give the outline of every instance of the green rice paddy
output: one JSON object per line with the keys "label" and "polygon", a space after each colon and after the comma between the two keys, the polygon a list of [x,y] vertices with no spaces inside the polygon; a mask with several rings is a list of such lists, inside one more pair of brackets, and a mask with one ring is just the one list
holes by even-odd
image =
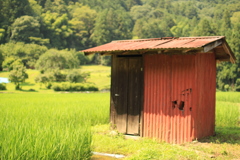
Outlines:
{"label": "green rice paddy", "polygon": [[30,93],[16,94],[7,93],[5,94],[0,94],[0,143],[0,160],[33,159],[89,159],[91,155],[91,147],[92,139],[91,126],[99,124],[104,124],[108,123],[108,114],[109,116],[108,105],[109,93],[95,93],[89,94],[85,93],[73,94],[50,94]]}
{"label": "green rice paddy", "polygon": [[[159,143],[153,140],[143,138],[139,140],[126,140],[121,134],[111,135],[111,131],[109,128],[109,115],[110,93],[104,93],[100,92],[94,93],[71,93],[63,92],[57,93],[52,90],[40,88],[39,84],[35,84],[34,77],[38,75],[38,71],[28,70],[29,78],[22,86],[23,91],[14,91],[14,84],[7,84],[7,91],[0,91],[0,160],[13,160],[40,159],[44,160],[59,159],[91,159],[92,151],[126,155],[126,159],[142,160],[140,159],[208,159],[236,159],[240,157],[240,92],[216,92],[216,136],[210,137],[181,145],[173,145],[165,143]],[[109,89],[110,85],[110,68],[101,66],[82,66],[81,71],[92,72],[88,82],[94,83],[101,89]],[[1,72],[0,77],[7,77],[8,72]]]}

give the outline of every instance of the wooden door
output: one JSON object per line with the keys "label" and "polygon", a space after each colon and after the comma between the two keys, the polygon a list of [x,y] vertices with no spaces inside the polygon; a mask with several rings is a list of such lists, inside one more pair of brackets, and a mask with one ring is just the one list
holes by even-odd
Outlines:
{"label": "wooden door", "polygon": [[119,132],[126,134],[139,135],[140,133],[140,125],[142,105],[142,98],[143,82],[142,61],[142,57],[137,56],[133,56],[119,57],[115,56],[113,59],[112,72],[111,95],[111,120],[114,124]]}

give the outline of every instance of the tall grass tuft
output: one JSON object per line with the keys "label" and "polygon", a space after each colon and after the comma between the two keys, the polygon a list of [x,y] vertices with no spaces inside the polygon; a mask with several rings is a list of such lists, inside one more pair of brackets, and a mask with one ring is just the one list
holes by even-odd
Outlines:
{"label": "tall grass tuft", "polygon": [[216,92],[216,101],[230,102],[235,103],[240,103],[240,92]]}
{"label": "tall grass tuft", "polygon": [[240,104],[228,102],[217,101],[216,106],[216,126],[219,127],[230,127],[228,128],[240,127]]}
{"label": "tall grass tuft", "polygon": [[216,126],[219,127],[226,127],[231,128],[240,127],[240,93],[238,92],[217,92],[216,97],[217,101],[216,102]]}
{"label": "tall grass tuft", "polygon": [[[1,101],[0,106],[0,159],[25,159],[81,159],[90,159],[91,155],[91,144],[92,140],[91,125],[107,123],[107,118],[109,113],[108,109],[103,109],[109,106],[104,107],[105,102],[101,104],[102,99],[106,100],[107,94],[100,94],[93,96],[95,94],[35,94],[25,93],[23,94],[1,94],[0,97]],[[100,107],[99,111],[96,110]]]}

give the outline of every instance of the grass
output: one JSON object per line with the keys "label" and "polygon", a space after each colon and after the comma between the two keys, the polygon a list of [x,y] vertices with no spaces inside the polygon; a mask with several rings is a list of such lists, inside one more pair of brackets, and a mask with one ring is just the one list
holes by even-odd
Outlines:
{"label": "grass", "polygon": [[94,126],[93,131],[93,150],[99,152],[121,154],[128,156],[124,159],[136,160],[145,159],[143,160],[160,159],[225,159],[238,159],[240,155],[240,93],[234,92],[217,92],[216,113],[216,136],[207,137],[190,143],[186,143],[181,145],[175,145],[164,143],[159,143],[153,140],[150,140],[146,138],[142,138],[139,140],[133,140],[131,139],[127,140],[120,134],[112,135],[108,125]]}
{"label": "grass", "polygon": [[[109,104],[110,100],[109,93],[56,93],[52,90],[40,89],[39,84],[35,84],[34,77],[38,75],[38,71],[32,70],[28,70],[29,78],[22,87],[23,91],[15,91],[13,83],[7,84],[7,91],[1,91],[0,96],[0,160],[10,159],[89,159],[91,155],[91,151],[108,153],[121,154],[125,155],[127,160],[170,159],[236,159],[240,158],[240,93],[234,92],[217,92],[216,101],[216,136],[208,137],[193,142],[180,145],[175,145],[164,143],[159,143],[153,139],[141,138],[139,140],[125,139],[122,134],[112,135],[109,125]],[[88,82],[96,83],[102,89],[107,89],[110,85],[110,68],[102,66],[81,66],[81,72],[92,72]],[[9,72],[0,72],[0,77],[7,77]],[[29,90],[34,88],[35,92]]]}
{"label": "grass", "polygon": [[[81,66],[79,69],[80,72],[90,72],[90,76],[87,82],[95,84],[98,86],[99,90],[109,90],[110,88],[110,80],[111,68],[107,66],[95,65],[92,65],[88,66]],[[41,88],[40,84],[36,83],[35,82],[35,78],[39,73],[39,71],[38,70],[34,70],[28,69],[27,72],[29,77],[28,80],[27,78],[25,83],[21,84],[22,90],[26,92],[32,92],[32,90],[35,90],[35,92],[48,93],[53,93],[54,91],[43,88],[45,87],[43,85]],[[10,84],[6,84],[7,90],[8,91],[0,91],[3,92],[15,92],[22,93],[22,91],[16,91],[15,89],[15,85],[12,83],[8,83]],[[8,78],[9,72],[7,72],[3,71],[5,72],[0,72],[0,77],[4,77]]]}
{"label": "grass", "polygon": [[81,66],[80,70],[83,72],[90,72],[91,74],[89,80],[88,78],[88,82],[91,82],[95,84],[99,87],[100,90],[105,90],[103,89],[109,90],[110,88],[110,82],[111,68],[107,66],[100,66],[92,65],[90,66]]}
{"label": "grass", "polygon": [[[0,160],[23,159],[72,159],[89,159],[91,155],[91,144],[92,140],[91,125],[104,124],[108,123],[108,117],[109,113],[108,109],[108,101],[109,93],[88,94],[86,93],[65,94],[25,93],[21,94],[17,93],[9,93],[5,94],[0,94],[1,103],[0,104]],[[96,108],[99,111],[95,112]]]}
{"label": "grass", "polygon": [[[216,123],[216,131],[217,135],[214,137],[210,137],[197,141],[180,145],[175,145],[164,143],[159,143],[153,140],[145,138],[138,140],[126,139],[120,134],[112,135],[109,126],[109,93],[32,93],[25,92],[21,93],[10,93],[0,94],[1,103],[0,104],[0,159],[88,159],[91,155],[91,151],[126,155],[126,159],[133,159],[131,160],[143,159],[210,159],[214,157],[217,159],[237,159],[240,155],[240,132],[238,124],[228,123],[217,118]],[[228,107],[227,112],[230,113],[232,107],[236,107],[234,102],[217,101],[216,117],[221,117],[219,114],[223,109]],[[233,114],[226,114],[225,118],[232,119]],[[224,107],[225,102],[228,106]]]}
{"label": "grass", "polygon": [[217,92],[216,95],[216,126],[221,128],[226,127],[230,128],[239,127],[240,125],[240,93],[238,92]]}

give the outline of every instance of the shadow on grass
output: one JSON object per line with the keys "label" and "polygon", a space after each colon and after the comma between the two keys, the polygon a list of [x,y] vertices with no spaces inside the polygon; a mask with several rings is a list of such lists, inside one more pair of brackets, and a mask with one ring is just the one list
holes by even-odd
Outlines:
{"label": "shadow on grass", "polygon": [[33,83],[27,82],[23,82],[25,83],[21,84],[21,86],[35,86],[35,84]]}
{"label": "shadow on grass", "polygon": [[26,90],[22,89],[18,91],[27,92],[39,92],[34,89],[32,89]]}
{"label": "shadow on grass", "polygon": [[218,144],[224,143],[235,144],[240,144],[240,127],[231,128],[229,127],[217,127],[215,131],[216,135],[213,136],[200,139],[199,138],[199,142],[215,143]]}

